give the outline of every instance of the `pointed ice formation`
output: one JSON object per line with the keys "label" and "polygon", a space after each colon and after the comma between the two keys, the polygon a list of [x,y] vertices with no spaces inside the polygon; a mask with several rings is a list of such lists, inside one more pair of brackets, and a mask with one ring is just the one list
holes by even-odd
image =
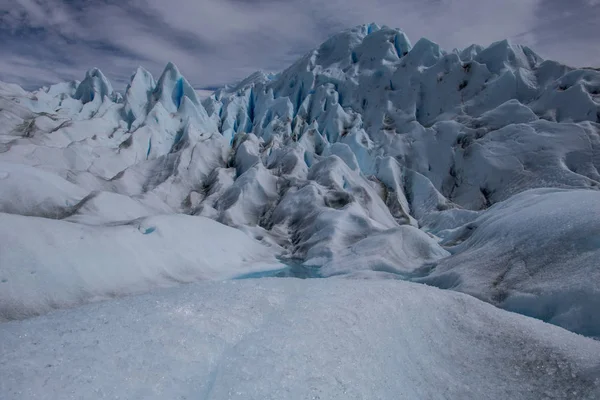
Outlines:
{"label": "pointed ice formation", "polygon": [[184,95],[186,96],[196,105],[200,105],[196,92],[186,79],[181,74],[176,66],[172,63],[168,63],[158,81],[153,94],[153,99],[156,101],[161,102],[167,111],[173,113],[177,111],[182,103]]}
{"label": "pointed ice formation", "polygon": [[130,124],[139,119],[143,118],[147,115],[152,93],[156,85],[153,77],[148,71],[141,67],[139,67],[131,78],[131,80],[126,89],[124,100],[124,109],[125,117]]}
{"label": "pointed ice formation", "polygon": [[84,80],[79,85],[75,93],[74,98],[80,100],[85,104],[98,98],[101,103],[105,96],[112,100],[113,92],[112,85],[98,68],[92,68],[87,72]]}

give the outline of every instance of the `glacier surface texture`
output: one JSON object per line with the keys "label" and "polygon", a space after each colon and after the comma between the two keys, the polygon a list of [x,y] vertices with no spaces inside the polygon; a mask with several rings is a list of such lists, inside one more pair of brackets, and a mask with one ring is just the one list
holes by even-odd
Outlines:
{"label": "glacier surface texture", "polygon": [[319,399],[600,399],[600,71],[577,69],[538,57],[531,49],[505,41],[448,52],[424,38],[412,44],[402,31],[370,24],[339,33],[277,75],[259,72],[202,100],[173,63],[157,79],[139,67],[124,91],[116,91],[98,68],[89,70],[82,81],[64,82],[29,93],[14,84],[0,83],[0,399],[104,398]]}

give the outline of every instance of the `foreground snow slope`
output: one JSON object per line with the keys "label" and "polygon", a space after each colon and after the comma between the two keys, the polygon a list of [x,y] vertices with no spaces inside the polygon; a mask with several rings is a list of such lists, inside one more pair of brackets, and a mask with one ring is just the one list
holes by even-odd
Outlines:
{"label": "foreground snow slope", "polygon": [[[590,336],[599,336],[597,299],[600,286],[595,235],[600,218],[597,197],[600,181],[600,71],[575,69],[538,57],[531,49],[504,41],[448,53],[424,38],[412,45],[402,31],[370,24],[340,32],[279,74],[256,73],[236,85],[223,88],[202,101],[175,65],[169,63],[157,80],[141,67],[135,71],[124,93],[117,93],[99,69],[90,69],[82,81],[62,83],[30,93],[14,85],[0,84],[0,211],[11,225],[0,228],[9,240],[0,237],[0,292],[11,309],[6,318],[45,313],[48,309],[163,285],[163,275],[184,281],[245,275],[272,268],[273,255],[288,259],[287,263],[311,268],[311,276],[360,275],[366,271],[461,290],[508,309],[523,312]],[[136,229],[139,220],[163,215],[157,234],[141,235]],[[209,254],[225,245],[235,257],[212,263],[202,262],[205,246]],[[535,194],[531,201],[516,196],[541,187],[572,191],[572,195]],[[207,223],[200,215],[237,229],[257,242],[256,246],[237,236]],[[123,275],[106,275],[102,261],[107,253]],[[21,249],[35,256],[35,271],[44,271],[44,279],[35,279]],[[86,252],[76,251],[68,239],[84,231]],[[261,268],[241,265],[243,258],[260,261],[256,254],[264,255]],[[87,277],[103,275],[101,289]],[[48,232],[53,232],[54,246],[48,245]],[[183,220],[172,215],[189,214]],[[57,286],[66,289],[56,296]]]}
{"label": "foreground snow slope", "polygon": [[282,268],[271,251],[240,232],[206,218],[178,215],[150,217],[108,226],[92,226],[48,219],[18,216],[0,213],[0,240],[2,247],[0,254],[1,276],[0,305],[0,320],[23,318],[91,301],[145,291],[157,287],[189,282],[201,279],[226,279],[253,272]]}
{"label": "foreground snow slope", "polygon": [[25,321],[1,323],[0,397],[8,399],[106,398],[183,399],[449,399],[597,399],[600,395],[600,343],[533,319],[506,312],[468,296],[401,281],[331,279],[311,280],[285,279],[264,279],[195,284],[54,313]]}

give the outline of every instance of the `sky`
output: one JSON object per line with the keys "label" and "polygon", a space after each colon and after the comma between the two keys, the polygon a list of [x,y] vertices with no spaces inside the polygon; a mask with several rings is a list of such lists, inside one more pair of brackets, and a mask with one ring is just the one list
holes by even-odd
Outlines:
{"label": "sky", "polygon": [[141,64],[157,78],[168,61],[173,61],[195,88],[208,90],[240,80],[257,70],[273,72],[280,71],[335,33],[360,24],[374,22],[403,30],[413,43],[424,36],[448,50],[466,47],[473,43],[485,45],[507,38],[518,44],[528,45],[544,58],[557,60],[569,65],[600,67],[600,0],[257,0],[0,0],[0,80],[19,84],[27,89],[67,80],[83,79],[85,71],[93,67],[99,67],[118,90],[124,88],[135,68]]}

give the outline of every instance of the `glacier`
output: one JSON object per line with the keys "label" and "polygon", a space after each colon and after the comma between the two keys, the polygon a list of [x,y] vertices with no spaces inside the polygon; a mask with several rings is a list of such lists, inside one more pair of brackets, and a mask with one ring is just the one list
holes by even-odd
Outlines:
{"label": "glacier", "polygon": [[[107,372],[69,389],[54,384],[46,396],[51,399],[70,389],[85,396],[161,398],[202,393],[213,398],[391,398],[534,398],[545,389],[547,398],[596,398],[600,392],[600,316],[600,70],[572,68],[540,57],[532,49],[507,41],[448,52],[425,38],[412,45],[403,31],[371,23],[340,32],[278,74],[258,72],[203,99],[172,62],[157,79],[140,66],[123,92],[116,91],[99,69],[90,69],[82,81],[66,82],[28,92],[13,84],[0,83],[0,313],[3,358],[0,393],[12,398],[35,398],[43,390],[26,384],[33,376],[57,379],[52,368],[29,371],[23,361],[52,359],[50,346],[61,341],[63,325],[78,325],[80,339],[69,341],[69,360],[76,365],[121,365],[124,358],[78,353],[89,341],[98,351],[105,336],[125,350],[134,335],[145,336],[153,323],[161,336],[139,352],[150,365],[126,365],[132,375],[144,367],[160,373],[152,357],[162,353],[168,370],[182,372],[183,387],[171,376],[159,387],[139,387],[130,382],[114,393],[114,384],[122,378]],[[376,377],[363,366],[353,367],[347,355],[353,341],[374,344],[373,337],[384,335],[387,362]],[[181,345],[206,353],[207,360],[190,359],[202,372],[192,372],[164,353]],[[141,323],[112,332],[98,323],[104,316]],[[29,337],[43,331],[50,336],[38,354]],[[296,363],[284,378],[274,367],[290,356]],[[210,333],[210,322],[221,321],[225,329],[243,329],[241,333]],[[495,363],[479,371],[465,372],[469,364],[484,365],[500,347]],[[471,341],[470,335],[491,340],[472,349],[456,342]],[[337,371],[327,378],[306,375],[314,361],[317,375]],[[536,367],[559,379],[546,384]],[[200,340],[182,332],[188,322]],[[435,385],[428,380],[410,370],[436,376]],[[308,394],[307,381],[323,392]],[[326,279],[261,279],[276,276]],[[258,372],[248,369],[253,358],[261,367]],[[154,302],[166,306],[155,316]],[[257,305],[248,312],[246,302]]]}
{"label": "glacier", "polygon": [[11,321],[0,325],[2,360],[0,364],[0,393],[7,399],[103,398],[184,399],[449,399],[596,399],[599,392],[599,343],[545,323],[495,308],[470,296],[406,282],[387,280],[359,280],[338,278],[306,280],[269,278],[218,282],[203,282],[66,310],[23,321]]}

